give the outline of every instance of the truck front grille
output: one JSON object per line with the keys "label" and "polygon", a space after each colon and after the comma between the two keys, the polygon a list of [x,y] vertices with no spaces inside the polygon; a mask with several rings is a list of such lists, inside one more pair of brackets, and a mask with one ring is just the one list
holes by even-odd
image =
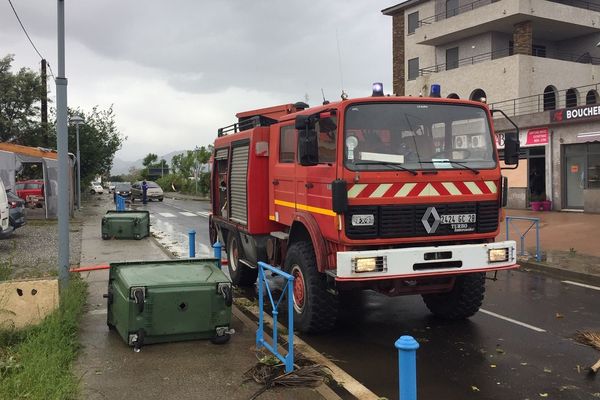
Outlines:
{"label": "truck front grille", "polygon": [[[498,204],[495,200],[491,202],[451,203],[441,204],[407,205],[365,206],[350,207],[344,218],[347,238],[354,239],[393,238],[427,236],[438,236],[469,233],[487,233],[495,231],[498,226]],[[472,232],[454,232],[449,224],[439,224],[434,232],[428,233],[421,220],[429,207],[435,207],[438,215],[467,214],[475,214],[477,219]],[[352,226],[352,215],[370,215],[374,215],[374,224],[369,226]],[[429,222],[434,222],[432,217]]]}

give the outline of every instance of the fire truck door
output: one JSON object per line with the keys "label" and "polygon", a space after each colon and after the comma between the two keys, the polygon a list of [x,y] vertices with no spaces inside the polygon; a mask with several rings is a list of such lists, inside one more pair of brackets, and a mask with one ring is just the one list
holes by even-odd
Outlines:
{"label": "fire truck door", "polygon": [[297,146],[297,134],[293,125],[284,126],[279,129],[279,134],[271,134],[271,139],[270,148],[272,149],[270,166],[269,171],[269,218],[286,225],[291,225],[296,202],[295,187],[296,152]]}
{"label": "fire truck door", "polygon": [[319,164],[312,166],[302,166],[296,162],[296,209],[310,212],[316,219],[322,230],[326,230],[333,229],[335,234],[337,224],[336,215],[332,210],[332,195],[331,184],[336,178],[336,131],[322,132],[319,128],[319,124],[317,124],[319,151]]}

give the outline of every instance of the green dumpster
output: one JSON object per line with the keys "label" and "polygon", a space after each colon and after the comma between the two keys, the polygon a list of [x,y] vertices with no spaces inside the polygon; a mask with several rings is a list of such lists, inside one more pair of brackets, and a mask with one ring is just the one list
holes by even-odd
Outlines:
{"label": "green dumpster", "polygon": [[111,263],[109,277],[107,298],[108,306],[107,322],[109,329],[115,329],[123,340],[138,351],[145,344],[200,339],[209,339],[218,344],[227,342],[233,332],[230,328],[231,316],[232,294],[231,282],[220,269],[216,259],[179,260]]}
{"label": "green dumpster", "polygon": [[106,240],[111,238],[120,239],[141,239],[150,235],[150,219],[148,211],[111,211],[106,212],[102,219],[102,238]]}

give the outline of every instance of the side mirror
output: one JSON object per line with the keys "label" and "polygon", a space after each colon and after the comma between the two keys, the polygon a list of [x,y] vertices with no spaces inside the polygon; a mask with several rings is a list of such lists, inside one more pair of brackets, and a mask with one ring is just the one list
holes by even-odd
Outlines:
{"label": "side mirror", "polygon": [[507,133],[506,132],[505,136],[504,161],[506,165],[513,165],[518,166],[520,149],[520,144],[517,133],[513,132]]}
{"label": "side mirror", "polygon": [[298,130],[298,153],[300,165],[305,166],[312,166],[318,164],[318,149],[317,134],[315,130],[311,128],[311,129]]}

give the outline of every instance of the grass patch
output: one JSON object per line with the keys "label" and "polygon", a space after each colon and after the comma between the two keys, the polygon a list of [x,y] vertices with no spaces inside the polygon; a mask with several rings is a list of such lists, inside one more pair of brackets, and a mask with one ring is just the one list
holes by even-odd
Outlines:
{"label": "grass patch", "polygon": [[86,298],[87,286],[81,279],[72,277],[69,288],[62,293],[60,308],[46,318],[40,325],[19,331],[0,331],[0,399],[76,399],[78,394],[78,379],[73,375],[72,364],[76,357],[79,348],[78,333],[79,318],[82,313]]}

